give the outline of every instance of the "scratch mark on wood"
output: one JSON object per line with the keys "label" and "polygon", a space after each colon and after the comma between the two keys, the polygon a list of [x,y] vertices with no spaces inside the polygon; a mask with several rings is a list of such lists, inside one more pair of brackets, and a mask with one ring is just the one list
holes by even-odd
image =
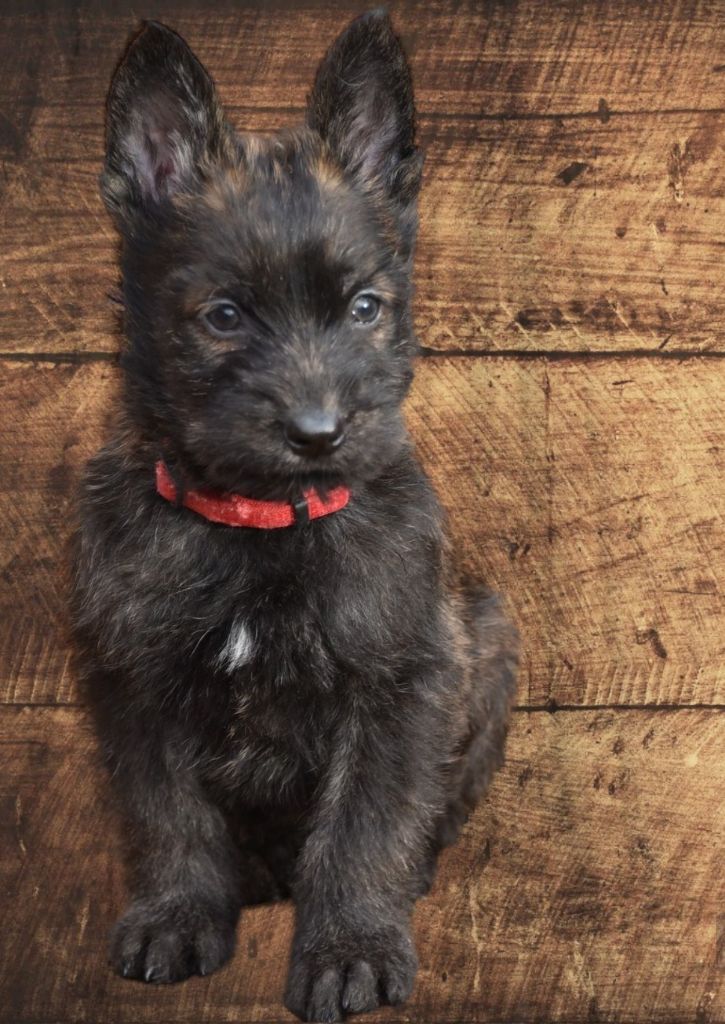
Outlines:
{"label": "scratch mark on wood", "polygon": [[62,336],[63,336],[63,329],[56,323],[52,319],[39,303],[35,300],[29,291],[25,296],[25,297],[29,303],[54,332]]}
{"label": "scratch mark on wood", "polygon": [[471,920],[471,936],[476,952],[476,964],[473,982],[473,989],[475,993],[480,992],[481,982],[481,969],[482,941],[479,934],[477,919],[478,908],[477,904],[475,888],[472,884],[469,889],[469,909]]}
{"label": "scratch mark on wood", "polygon": [[27,856],[27,849],[22,834],[22,804],[21,797],[18,793],[15,800],[15,807],[16,827],[18,843],[24,860]]}
{"label": "scratch mark on wood", "polygon": [[647,643],[651,643],[654,653],[663,660],[667,659],[667,652],[659,636],[658,630],[651,626],[649,629],[637,630],[636,637],[637,644],[642,645]]}
{"label": "scratch mark on wood", "polygon": [[565,186],[567,186],[591,166],[587,163],[578,161],[574,161],[559,172],[555,177]]}
{"label": "scratch mark on wood", "polygon": [[570,317],[569,317],[564,308],[564,303],[560,303],[560,307],[561,315],[565,323],[570,327],[577,338],[586,345],[586,339],[579,330],[575,321]]}
{"label": "scratch mark on wood", "polygon": [[91,203],[87,198],[82,188],[74,183],[74,189],[80,199],[82,204],[89,213],[100,229],[102,234],[111,245],[115,244],[115,240],[108,228],[108,225],[99,212]]}
{"label": "scratch mark on wood", "polygon": [[78,919],[79,926],[78,939],[79,945],[81,943],[89,921],[90,913],[90,899],[86,898],[83,902]]}
{"label": "scratch mark on wood", "polygon": [[503,299],[501,286],[499,282],[499,305],[510,318],[510,322],[520,331],[527,340],[534,341],[524,325],[520,320],[518,314],[514,314],[510,307],[505,302]]}
{"label": "scratch mark on wood", "polygon": [[638,343],[638,344],[642,344],[641,340],[638,336],[622,313],[616,300],[611,299],[609,296],[605,296],[605,300],[614,313],[616,317]]}
{"label": "scratch mark on wood", "polygon": [[572,962],[567,968],[567,975],[571,984],[575,991],[582,991],[586,993],[590,1000],[594,1000],[595,994],[594,985],[591,973],[587,965],[581,949],[581,943],[577,938],[573,944]]}
{"label": "scratch mark on wood", "polygon": [[689,145],[689,140],[685,140],[684,143],[675,142],[671,148],[668,163],[669,184],[675,201],[679,206],[684,202],[686,176],[689,169],[694,161],[694,157]]}
{"label": "scratch mark on wood", "polygon": [[489,337],[489,332],[488,332],[482,319],[474,310],[467,306],[463,307],[475,324],[479,333],[493,344],[495,339]]}

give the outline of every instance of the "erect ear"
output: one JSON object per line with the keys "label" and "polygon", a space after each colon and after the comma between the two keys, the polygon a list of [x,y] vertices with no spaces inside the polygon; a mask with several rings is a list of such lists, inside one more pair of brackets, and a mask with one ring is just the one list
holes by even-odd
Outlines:
{"label": "erect ear", "polygon": [[408,64],[400,42],[394,32],[387,12],[377,10],[359,17],[350,24],[332,45],[319,67],[308,105],[308,124],[326,140],[337,158],[366,188],[406,203],[414,199],[419,189],[422,159],[414,145],[415,119],[412,83]]}
{"label": "erect ear", "polygon": [[105,168],[101,178],[101,189],[108,208],[121,215],[149,206],[193,185],[204,157],[216,155],[222,148],[226,130],[211,78],[180,36],[160,23],[148,22],[130,44],[113,78],[107,102],[107,138]]}

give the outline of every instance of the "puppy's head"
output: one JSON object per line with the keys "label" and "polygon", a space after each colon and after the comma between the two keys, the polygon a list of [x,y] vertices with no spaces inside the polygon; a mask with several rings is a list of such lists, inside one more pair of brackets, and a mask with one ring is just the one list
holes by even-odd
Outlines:
{"label": "puppy's head", "polygon": [[268,497],[296,496],[304,486],[328,487],[373,478],[391,461],[406,439],[399,406],[410,383],[414,339],[410,319],[410,281],[421,159],[415,148],[412,90],[407,62],[387,16],[376,12],[356,19],[334,43],[317,72],[303,128],[267,136],[235,133],[225,120],[210,77],[177,33],[152,22],[133,40],[112,82],[108,105],[107,154],[101,189],[123,237],[123,271],[129,345],[125,358],[128,396],[135,418],[173,453],[193,483]]}

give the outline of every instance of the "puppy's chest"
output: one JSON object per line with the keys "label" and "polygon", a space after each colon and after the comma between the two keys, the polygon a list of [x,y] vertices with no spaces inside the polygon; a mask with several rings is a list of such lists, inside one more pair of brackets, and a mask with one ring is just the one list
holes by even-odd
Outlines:
{"label": "puppy's chest", "polygon": [[335,650],[336,642],[334,625],[322,612],[299,601],[294,609],[283,607],[282,602],[276,608],[273,601],[261,603],[242,599],[231,608],[222,627],[216,631],[216,639],[206,655],[212,659],[215,670],[223,674],[232,688],[247,693],[251,690],[268,691],[295,685],[304,689],[316,682],[323,689],[328,687],[335,670]]}
{"label": "puppy's chest", "polygon": [[298,615],[294,623],[267,616],[256,617],[237,611],[215,654],[215,667],[227,695],[225,718],[220,724],[218,754],[211,766],[211,775],[224,787],[243,795],[249,803],[289,805],[304,802],[328,758],[330,739],[334,731],[335,716],[346,699],[338,684],[340,677],[334,659],[326,649],[321,628]]}
{"label": "puppy's chest", "polygon": [[380,631],[381,601],[373,588],[358,580],[338,579],[329,584],[317,574],[299,574],[273,585],[256,579],[231,596],[204,655],[217,672],[223,673],[233,687],[271,689],[294,688],[301,696],[306,690],[329,691],[340,673],[349,674],[365,654],[366,670],[372,669],[376,655],[392,642],[394,615],[386,615],[388,630]]}
{"label": "puppy's chest", "polygon": [[341,628],[337,609],[347,604],[338,592],[330,593],[298,579],[284,587],[272,588],[261,598],[255,590],[240,596],[230,609],[226,623],[207,652],[219,687],[226,696],[220,748],[210,771],[217,782],[252,801],[293,803],[303,801],[327,761],[336,723],[355,686],[345,628]]}

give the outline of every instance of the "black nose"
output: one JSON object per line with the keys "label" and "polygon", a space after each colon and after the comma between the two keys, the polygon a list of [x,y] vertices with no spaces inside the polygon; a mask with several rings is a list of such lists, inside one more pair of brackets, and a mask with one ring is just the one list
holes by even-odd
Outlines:
{"label": "black nose", "polygon": [[339,447],[344,439],[343,422],[336,414],[318,410],[308,410],[293,416],[287,421],[285,428],[285,437],[290,448],[298,454],[313,457],[329,454]]}

